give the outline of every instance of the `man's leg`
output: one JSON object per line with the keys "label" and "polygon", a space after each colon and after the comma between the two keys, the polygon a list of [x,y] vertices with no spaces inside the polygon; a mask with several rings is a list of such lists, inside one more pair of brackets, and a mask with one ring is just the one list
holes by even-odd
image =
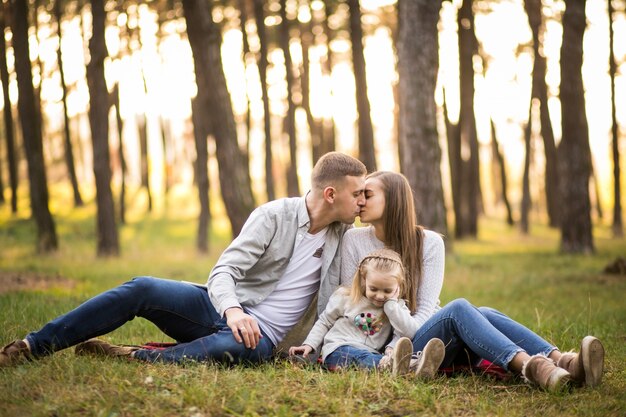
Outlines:
{"label": "man's leg", "polygon": [[197,339],[187,343],[182,343],[175,346],[160,350],[139,349],[131,355],[136,359],[151,362],[180,363],[188,360],[199,361],[213,361],[229,363],[256,363],[265,361],[272,357],[274,346],[268,337],[262,332],[263,336],[255,349],[246,348],[244,344],[236,341],[230,328],[226,325],[226,321],[222,319],[216,324],[220,331]]}
{"label": "man's leg", "polygon": [[182,282],[146,277],[138,277],[117,287],[91,298],[75,309],[53,320],[36,332],[32,332],[26,337],[33,356],[38,357],[72,346],[91,338],[111,332],[136,317],[146,318],[158,326],[164,333],[178,341],[187,342],[212,333],[216,331],[215,323],[219,320],[219,315],[210,303],[206,290]]}

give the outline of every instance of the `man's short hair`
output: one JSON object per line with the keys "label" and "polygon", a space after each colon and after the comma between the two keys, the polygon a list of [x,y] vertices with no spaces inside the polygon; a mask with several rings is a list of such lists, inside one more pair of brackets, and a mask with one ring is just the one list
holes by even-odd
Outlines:
{"label": "man's short hair", "polygon": [[312,188],[321,190],[328,186],[337,186],[337,182],[342,180],[347,176],[359,177],[367,175],[367,170],[364,164],[357,159],[348,155],[338,152],[330,152],[325,154],[318,160],[313,169],[311,182]]}

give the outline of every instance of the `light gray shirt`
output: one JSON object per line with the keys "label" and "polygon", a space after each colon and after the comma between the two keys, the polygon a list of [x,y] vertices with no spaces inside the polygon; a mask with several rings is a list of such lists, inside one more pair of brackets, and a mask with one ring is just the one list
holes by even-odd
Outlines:
{"label": "light gray shirt", "polygon": [[[297,198],[285,198],[269,202],[255,209],[251,214],[239,234],[222,254],[210,274],[207,282],[208,294],[213,305],[222,317],[228,308],[235,307],[253,306],[264,300],[276,287],[279,280],[283,275],[292,255],[297,240],[301,240],[310,227],[310,220],[304,196]],[[323,250],[317,306],[318,315],[323,311],[333,290],[339,285],[340,265],[341,264],[339,246],[344,232],[351,226],[336,222],[329,225]]]}

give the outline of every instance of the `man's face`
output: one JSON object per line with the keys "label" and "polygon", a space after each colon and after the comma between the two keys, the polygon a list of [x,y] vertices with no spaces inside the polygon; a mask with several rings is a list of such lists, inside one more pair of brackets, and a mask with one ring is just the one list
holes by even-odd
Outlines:
{"label": "man's face", "polygon": [[364,194],[365,180],[364,176],[359,177],[347,176],[337,185],[334,205],[335,211],[337,215],[337,219],[343,223],[349,224],[353,223],[355,218],[360,214],[361,207],[365,206],[365,198]]}

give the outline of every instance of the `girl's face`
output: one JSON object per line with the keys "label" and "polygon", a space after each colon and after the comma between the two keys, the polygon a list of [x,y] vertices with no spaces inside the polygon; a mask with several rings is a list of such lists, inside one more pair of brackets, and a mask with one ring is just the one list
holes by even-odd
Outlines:
{"label": "girl's face", "polygon": [[383,215],[385,207],[385,196],[382,182],[376,178],[368,178],[365,183],[365,206],[361,208],[360,217],[361,222],[366,223],[374,224],[383,220]]}
{"label": "girl's face", "polygon": [[366,298],[376,306],[380,307],[384,305],[385,301],[398,295],[399,287],[397,279],[393,276],[386,273],[381,273],[373,270],[369,270],[364,281],[365,293]]}

